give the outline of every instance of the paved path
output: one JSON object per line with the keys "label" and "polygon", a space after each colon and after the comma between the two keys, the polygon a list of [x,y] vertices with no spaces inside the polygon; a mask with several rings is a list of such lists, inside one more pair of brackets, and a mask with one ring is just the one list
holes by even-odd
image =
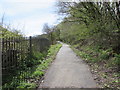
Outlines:
{"label": "paved path", "polygon": [[43,83],[40,84],[39,88],[95,88],[96,86],[96,85],[95,81],[94,81],[91,73],[90,73],[88,65],[87,65],[78,57],[76,55],[68,45],[64,44],[63,45],[57,55],[55,60],[47,71],[45,75],[45,79],[44,79]]}

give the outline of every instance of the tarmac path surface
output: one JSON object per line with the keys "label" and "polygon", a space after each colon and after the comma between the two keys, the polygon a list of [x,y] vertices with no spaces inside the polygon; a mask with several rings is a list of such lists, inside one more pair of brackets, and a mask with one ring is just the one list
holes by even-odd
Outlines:
{"label": "tarmac path surface", "polygon": [[63,45],[57,55],[56,58],[49,68],[46,72],[45,76],[44,77],[44,81],[40,84],[39,88],[96,88],[97,86],[89,69],[89,66],[81,59],[77,56],[76,55],[69,46],[70,45],[64,44]]}

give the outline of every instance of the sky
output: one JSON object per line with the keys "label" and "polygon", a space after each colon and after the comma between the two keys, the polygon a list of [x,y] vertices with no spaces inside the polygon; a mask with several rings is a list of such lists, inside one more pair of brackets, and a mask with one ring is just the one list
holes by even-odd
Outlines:
{"label": "sky", "polygon": [[27,36],[39,35],[43,33],[42,30],[44,23],[48,23],[50,25],[56,25],[59,21],[59,17],[55,11],[57,10],[55,4],[56,4],[56,0],[0,0],[0,21],[4,13],[4,24],[10,25],[12,28],[17,28],[15,29],[21,30],[21,32]]}

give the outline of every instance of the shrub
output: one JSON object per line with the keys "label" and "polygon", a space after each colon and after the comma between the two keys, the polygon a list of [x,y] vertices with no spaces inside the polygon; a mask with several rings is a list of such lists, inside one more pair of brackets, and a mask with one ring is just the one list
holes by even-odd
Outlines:
{"label": "shrub", "polygon": [[114,61],[115,64],[119,66],[120,66],[120,54],[115,54]]}

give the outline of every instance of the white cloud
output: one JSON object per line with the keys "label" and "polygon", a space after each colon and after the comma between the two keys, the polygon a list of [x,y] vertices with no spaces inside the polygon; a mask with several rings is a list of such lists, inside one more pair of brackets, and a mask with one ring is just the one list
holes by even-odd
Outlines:
{"label": "white cloud", "polygon": [[[45,23],[49,23],[47,24],[51,25],[55,24],[58,17],[56,16],[58,15],[52,14],[46,14],[48,15],[44,15],[43,17],[36,16],[38,17],[34,16],[33,16],[26,18],[18,19],[13,21],[14,25],[12,26],[16,27],[16,25],[19,29],[21,29],[21,31],[25,33],[25,35],[29,36],[29,35],[33,36],[34,35],[42,34],[42,30],[44,22]],[[24,26],[25,23],[25,28],[23,31],[23,28],[20,28],[19,27],[22,27]],[[18,27],[18,22],[20,25],[21,26]]]}
{"label": "white cloud", "polygon": [[13,15],[19,14],[22,13],[30,12],[35,10],[38,9],[50,8],[52,5],[49,3],[16,3],[10,7],[6,8],[5,7],[6,11],[7,14],[12,16]]}
{"label": "white cloud", "polygon": [[34,2],[38,3],[42,3],[45,2],[43,3],[50,2],[55,2],[57,0],[4,0],[7,2],[17,2],[21,3],[19,2],[26,3],[34,3]]}
{"label": "white cloud", "polygon": [[11,16],[12,16],[22,13],[30,12],[35,10],[36,9],[40,9],[49,8],[55,4],[53,3],[57,1],[55,0],[1,0],[0,7],[1,8],[2,6],[2,8],[6,13],[7,14]]}
{"label": "white cloud", "polygon": [[[0,11],[2,11],[2,8],[5,12],[7,18],[8,16],[11,22],[13,27],[20,29],[21,29],[22,32],[26,34],[25,35],[29,36],[30,35],[42,34],[42,27],[44,23],[47,23],[51,25],[54,24],[56,24],[56,19],[57,21],[58,16],[54,14],[53,13],[51,10],[55,11],[53,10],[56,9],[52,6],[54,5],[56,0],[5,0],[1,2],[4,2],[2,6],[1,5],[0,3]],[[23,26],[25,25],[25,27],[23,30]],[[6,6],[3,5],[5,4]],[[8,20],[7,22],[9,22]]]}

